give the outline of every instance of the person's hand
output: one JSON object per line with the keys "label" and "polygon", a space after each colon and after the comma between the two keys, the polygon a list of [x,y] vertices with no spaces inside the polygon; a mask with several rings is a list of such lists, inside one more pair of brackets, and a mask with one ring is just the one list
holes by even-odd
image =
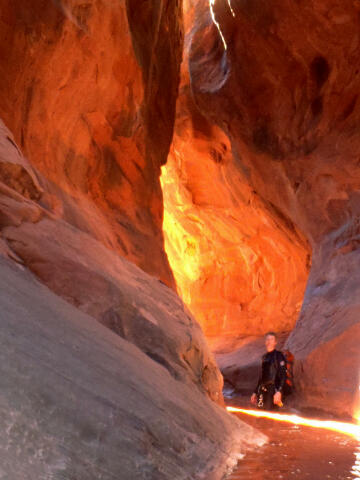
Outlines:
{"label": "person's hand", "polygon": [[273,401],[275,405],[283,406],[282,405],[282,397],[281,392],[277,392],[274,394]]}
{"label": "person's hand", "polygon": [[253,393],[250,400],[253,405],[255,405],[257,402],[257,397],[255,393]]}

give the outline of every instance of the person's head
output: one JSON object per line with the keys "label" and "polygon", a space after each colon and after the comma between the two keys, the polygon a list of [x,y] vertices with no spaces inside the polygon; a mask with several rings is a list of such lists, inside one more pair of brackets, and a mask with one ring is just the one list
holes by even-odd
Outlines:
{"label": "person's head", "polygon": [[266,350],[269,352],[273,351],[275,349],[277,341],[276,334],[273,332],[267,332],[265,336],[265,342]]}

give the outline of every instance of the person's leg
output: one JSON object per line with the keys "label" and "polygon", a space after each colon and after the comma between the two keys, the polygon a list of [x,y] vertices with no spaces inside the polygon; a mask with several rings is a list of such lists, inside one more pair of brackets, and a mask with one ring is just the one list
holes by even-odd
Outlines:
{"label": "person's leg", "polygon": [[271,386],[269,387],[270,386],[266,387],[266,392],[264,392],[264,409],[268,411],[274,410],[275,406],[273,402],[274,390]]}
{"label": "person's leg", "polygon": [[257,408],[269,411],[274,410],[278,410],[278,406],[273,403],[273,399],[275,392],[275,387],[272,385],[269,385],[265,386],[261,386],[259,390],[259,393],[257,397]]}

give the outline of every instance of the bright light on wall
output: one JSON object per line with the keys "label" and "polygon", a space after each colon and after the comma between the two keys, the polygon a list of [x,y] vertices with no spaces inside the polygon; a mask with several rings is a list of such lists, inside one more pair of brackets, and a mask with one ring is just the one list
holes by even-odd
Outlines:
{"label": "bright light on wall", "polygon": [[[209,4],[211,16],[214,23],[218,30],[224,46],[225,50],[227,50],[227,44],[223,33],[221,27],[219,23],[216,19],[214,8],[216,1],[217,0],[209,0]],[[235,13],[232,7],[231,0],[227,0],[228,5],[231,13],[233,17],[235,17]]]}

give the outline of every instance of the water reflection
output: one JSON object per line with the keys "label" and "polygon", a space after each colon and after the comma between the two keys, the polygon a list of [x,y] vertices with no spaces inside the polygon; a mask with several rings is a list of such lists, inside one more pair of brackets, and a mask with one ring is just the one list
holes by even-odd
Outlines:
{"label": "water reflection", "polygon": [[354,453],[355,457],[355,462],[352,468],[351,473],[351,474],[355,476],[353,477],[360,478],[360,437],[359,440],[359,444]]}
{"label": "water reflection", "polygon": [[275,422],[271,419],[240,415],[247,422],[266,434],[269,438],[269,442],[262,447],[248,452],[228,479],[229,480],[280,480],[343,480],[360,479],[360,437],[349,436],[342,433],[283,422]]}

